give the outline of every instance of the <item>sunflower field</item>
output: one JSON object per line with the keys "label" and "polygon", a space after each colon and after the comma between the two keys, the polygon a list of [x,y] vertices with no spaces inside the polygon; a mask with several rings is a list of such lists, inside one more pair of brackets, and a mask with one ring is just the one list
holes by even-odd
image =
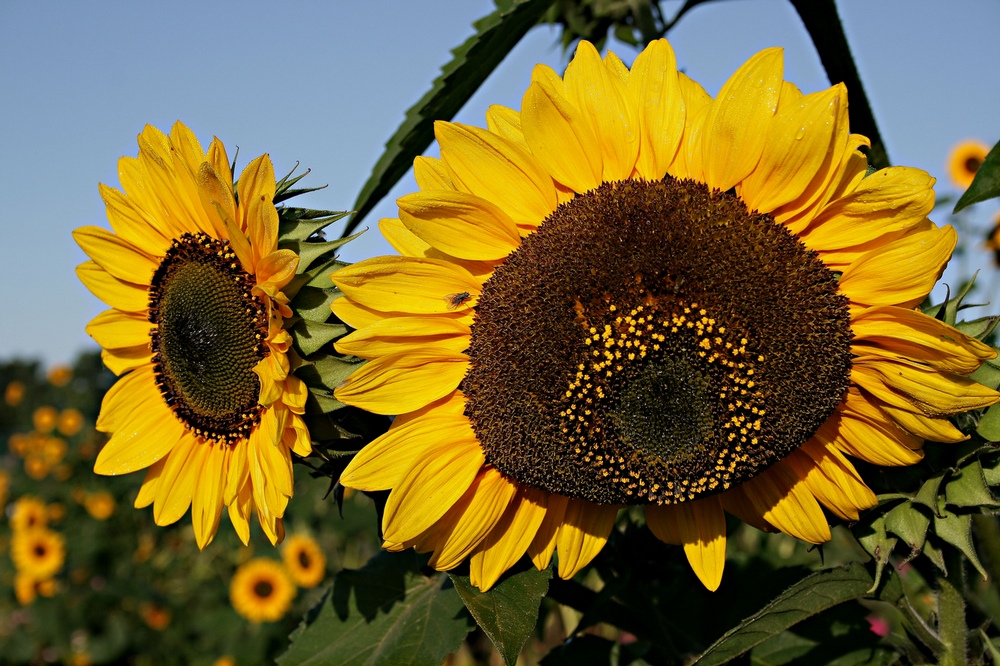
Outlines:
{"label": "sunflower field", "polygon": [[[497,0],[393,134],[350,210],[318,210],[303,204],[319,189],[308,170],[277,171],[271,153],[249,155],[184,123],[146,124],[110,182],[97,186],[108,221],[76,227],[77,279],[105,308],[85,326],[97,347],[65,365],[0,360],[0,507],[0,664],[219,664],[466,666],[1000,664],[1000,372],[995,295],[1000,287],[1000,147],[969,138],[947,155],[948,185],[917,168],[893,163],[833,0],[790,1],[832,85],[800,90],[781,46],[765,47],[730,65],[722,86],[710,91],[686,71],[687,56],[670,41],[673,26],[706,1]],[[478,124],[455,121],[456,114],[531,29],[543,23],[558,31],[566,67],[533,66],[514,105],[492,104]],[[392,251],[349,263],[343,250],[364,233],[363,221],[392,190],[396,214],[369,223]],[[411,168],[414,187],[394,190]]]}

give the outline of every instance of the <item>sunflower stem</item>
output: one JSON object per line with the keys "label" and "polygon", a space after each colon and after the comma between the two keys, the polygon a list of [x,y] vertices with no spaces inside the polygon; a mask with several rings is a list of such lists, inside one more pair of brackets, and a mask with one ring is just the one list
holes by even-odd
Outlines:
{"label": "sunflower stem", "polygon": [[964,666],[967,662],[967,651],[968,631],[965,614],[965,602],[966,582],[963,555],[956,549],[949,548],[946,552],[947,573],[937,575],[938,597],[938,629],[944,648],[938,656],[940,666]]}
{"label": "sunflower stem", "polygon": [[897,606],[904,616],[907,622],[909,631],[914,635],[928,648],[936,655],[940,654],[944,651],[945,646],[938,634],[927,623],[911,604],[908,598],[904,595],[897,604]]}
{"label": "sunflower stem", "polygon": [[1000,581],[1000,524],[996,515],[986,514],[977,514],[972,517],[974,530],[976,538],[976,545],[980,552],[985,555],[985,563],[991,579],[995,582]]}

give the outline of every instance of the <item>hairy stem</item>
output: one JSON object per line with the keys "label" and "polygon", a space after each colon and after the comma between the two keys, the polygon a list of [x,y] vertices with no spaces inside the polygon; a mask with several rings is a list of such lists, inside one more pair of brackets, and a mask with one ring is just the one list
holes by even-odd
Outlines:
{"label": "hairy stem", "polygon": [[965,666],[967,662],[968,629],[966,624],[965,607],[966,582],[963,555],[955,549],[947,548],[946,553],[947,574],[941,574],[937,576],[938,596],[938,630],[945,649],[939,655],[939,665],[944,666]]}

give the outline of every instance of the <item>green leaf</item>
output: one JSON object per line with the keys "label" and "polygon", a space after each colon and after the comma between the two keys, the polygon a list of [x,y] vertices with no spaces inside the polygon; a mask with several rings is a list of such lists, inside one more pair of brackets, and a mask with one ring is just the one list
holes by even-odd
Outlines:
{"label": "green leaf", "polygon": [[934,516],[934,530],[936,535],[944,541],[954,546],[973,564],[986,581],[988,576],[976,552],[971,536],[972,518],[971,514],[958,514],[942,511],[940,516]]}
{"label": "green leaf", "polygon": [[957,213],[970,205],[1000,196],[1000,141],[990,151],[974,177],[973,181],[969,187],[956,203],[953,213]]}
{"label": "green leaf", "polygon": [[948,505],[960,507],[1000,507],[1000,503],[994,497],[987,485],[982,467],[978,459],[974,459],[962,467],[949,480],[945,488],[946,501]]}
{"label": "green leaf", "polygon": [[1000,322],[1000,316],[988,316],[974,320],[957,322],[955,327],[960,331],[981,341],[991,334]]}
{"label": "green leaf", "polygon": [[885,516],[876,516],[867,526],[857,526],[856,531],[857,539],[864,549],[872,556],[876,566],[875,576],[872,582],[872,587],[866,592],[871,593],[880,583],[883,571],[898,540],[894,537],[889,537],[886,531]]}
{"label": "green leaf", "polygon": [[988,486],[995,486],[1000,485],[1000,451],[994,450],[984,452],[980,457],[981,466],[983,471],[985,481]]}
{"label": "green leaf", "polygon": [[910,502],[902,502],[885,515],[885,529],[899,536],[914,551],[920,551],[926,538],[927,530],[930,524],[930,519],[921,509]]}
{"label": "green leaf", "polygon": [[[862,564],[855,562],[845,566],[813,573],[791,587],[763,608],[726,633],[693,662],[692,666],[712,666],[723,664],[784,631],[805,619],[846,601],[862,597],[873,587],[874,578]],[[880,589],[880,599],[893,603],[902,593],[897,577],[889,575]]]}
{"label": "green leaf", "polygon": [[376,666],[387,664],[402,666],[440,665],[448,654],[456,650],[472,627],[461,600],[445,574],[424,575],[419,571],[426,558],[408,551],[403,553],[380,552],[360,570],[344,570],[336,575],[330,594],[306,616],[298,629],[292,634],[290,647],[277,661],[280,666],[297,666],[335,664],[339,666]]}
{"label": "green leaf", "polygon": [[346,326],[342,324],[329,324],[303,319],[291,327],[290,331],[299,350],[303,356],[308,357],[333,340],[346,334]]}
{"label": "green leaf", "polygon": [[987,360],[974,372],[969,376],[979,383],[994,389],[1000,387],[1000,365],[994,360]]}
{"label": "green leaf", "polygon": [[311,387],[322,387],[331,391],[341,384],[347,376],[360,367],[360,362],[348,360],[356,357],[344,357],[323,354],[311,359],[296,370],[296,375]]}
{"label": "green leaf", "polygon": [[356,213],[348,223],[343,235],[349,234],[407,171],[415,158],[427,148],[433,139],[433,124],[435,120],[451,120],[510,51],[538,21],[554,0],[514,0],[474,23],[476,34],[452,51],[453,57],[442,69],[441,75],[435,79],[430,90],[412,107],[407,111],[405,120],[386,144],[386,148],[361,191],[354,206]]}
{"label": "green leaf", "polygon": [[938,499],[940,487],[947,472],[948,471],[944,470],[937,473],[928,479],[923,483],[913,499],[914,502],[921,504],[929,508],[936,513],[938,512]]}
{"label": "green leaf", "polygon": [[941,549],[932,539],[928,538],[925,542],[922,550],[923,554],[943,572],[946,572],[947,567],[945,563],[943,551]]}
{"label": "green leaf", "polygon": [[[349,212],[324,211],[290,207],[281,207],[279,211],[279,243],[283,244],[287,241],[304,241],[317,232],[349,214]],[[351,238],[342,238],[340,242],[341,245],[351,240]]]}
{"label": "green leaf", "polygon": [[977,426],[976,432],[986,440],[990,442],[1000,442],[1000,404],[992,406],[984,413]]}
{"label": "green leaf", "polygon": [[551,568],[539,571],[532,567],[527,570],[508,576],[484,594],[472,585],[468,576],[450,575],[455,587],[469,611],[500,653],[506,666],[515,666],[523,645],[536,626],[541,601],[548,589],[548,583],[552,576]]}

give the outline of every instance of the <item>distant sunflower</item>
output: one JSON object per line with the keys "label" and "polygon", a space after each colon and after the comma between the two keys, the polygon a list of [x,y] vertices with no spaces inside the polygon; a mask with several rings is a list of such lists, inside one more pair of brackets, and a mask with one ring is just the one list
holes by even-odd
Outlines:
{"label": "distant sunflower", "polygon": [[926,297],[953,251],[957,234],[926,219],[934,203],[933,179],[921,170],[894,166],[867,176],[866,137],[850,134],[844,85],[807,95],[783,80],[782,50],[766,49],[745,62],[714,99],[677,69],[670,44],[663,39],[650,44],[629,68],[582,41],[564,77],[539,64],[519,110],[492,106],[485,129],[440,121],[435,128],[442,158],[417,158],[413,169],[421,191],[398,199],[399,218],[381,220],[381,230],[401,256],[377,257],[340,270],[331,277],[344,294],[332,309],[356,331],[337,342],[338,351],[369,359],[336,390],[338,400],[376,413],[397,415],[389,432],[364,448],[341,475],[343,485],[363,490],[390,490],[382,522],[385,549],[433,551],[430,566],[447,571],[469,557],[472,582],[485,591],[525,553],[539,569],[558,551],[558,575],[570,578],[602,550],[623,505],[644,505],[647,524],[659,539],[682,546],[695,573],[710,590],[719,586],[725,561],[726,511],[761,529],[776,529],[814,544],[831,539],[823,507],[849,521],[877,501],[844,453],[880,465],[909,465],[921,459],[923,439],[951,442],[965,439],[947,417],[997,403],[999,394],[967,378],[994,350],[913,308]]}
{"label": "distant sunflower", "polygon": [[33,413],[33,424],[36,431],[40,433],[46,434],[50,432],[55,428],[58,418],[58,412],[54,407],[46,405],[38,408]]}
{"label": "distant sunflower", "polygon": [[45,502],[33,496],[24,495],[14,502],[10,517],[12,529],[16,532],[45,527],[49,518]]}
{"label": "distant sunflower", "polygon": [[303,534],[298,534],[289,537],[283,545],[282,550],[282,558],[288,573],[297,585],[304,588],[311,588],[323,581],[326,571],[326,558],[318,543],[313,539]]}
{"label": "distant sunflower", "polygon": [[11,542],[11,556],[17,569],[36,580],[42,580],[50,578],[56,574],[63,565],[65,560],[65,542],[62,535],[51,530],[41,528],[16,532],[13,536]]}
{"label": "distant sunflower", "polygon": [[307,456],[312,448],[302,417],[306,396],[305,385],[290,373],[291,337],[283,325],[291,313],[283,289],[294,275],[300,258],[290,250],[277,248],[278,217],[274,204],[275,176],[267,154],[248,164],[235,187],[224,145],[214,138],[206,154],[192,132],[178,121],[168,136],[148,125],[138,138],[139,158],[122,157],[118,166],[124,192],[100,186],[113,232],[93,226],[77,229],[73,236],[92,260],[78,266],[77,276],[96,295],[112,307],[91,321],[87,330],[102,347],[105,364],[122,377],[105,396],[96,428],[112,435],[94,463],[98,474],[119,474],[149,468],[135,507],[153,506],[157,525],[175,523],[190,507],[197,543],[202,548],[214,538],[224,505],[243,543],[248,541],[251,506],[272,544],[283,537],[282,517],[293,491],[290,452]]}
{"label": "distant sunflower", "polygon": [[965,140],[954,146],[949,156],[948,165],[949,174],[954,184],[962,190],[967,189],[971,184],[975,176],[990,150],[988,146],[977,140]]}
{"label": "distant sunflower", "polygon": [[296,588],[285,569],[279,562],[266,558],[255,558],[240,566],[235,573],[230,583],[230,599],[235,610],[241,615],[253,622],[275,621],[281,618],[287,611],[295,594]]}
{"label": "distant sunflower", "polygon": [[83,500],[83,504],[85,509],[89,515],[97,520],[102,521],[107,520],[115,512],[116,504],[114,497],[109,493],[105,491],[98,491],[93,493],[87,493]]}
{"label": "distant sunflower", "polygon": [[994,217],[986,240],[985,247],[993,252],[994,265],[1000,268],[1000,211]]}

